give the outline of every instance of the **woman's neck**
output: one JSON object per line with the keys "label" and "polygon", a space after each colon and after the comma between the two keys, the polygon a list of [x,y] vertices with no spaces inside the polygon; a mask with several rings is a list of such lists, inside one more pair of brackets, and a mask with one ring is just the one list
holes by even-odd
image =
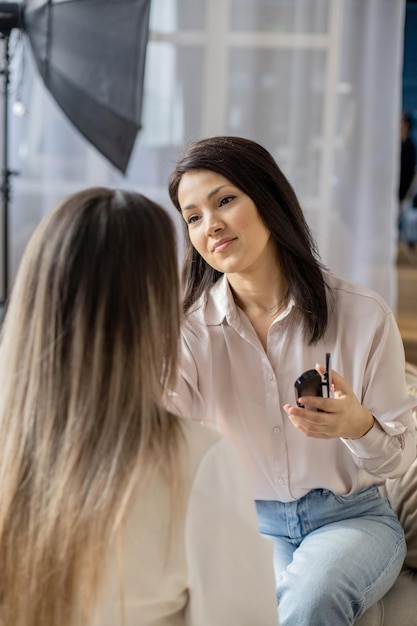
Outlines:
{"label": "woman's neck", "polygon": [[277,266],[276,271],[269,275],[265,273],[257,277],[243,276],[234,274],[228,276],[229,283],[237,306],[243,311],[251,323],[261,343],[264,350],[267,351],[267,340],[269,330],[274,320],[284,308],[287,302],[288,296],[288,290],[286,282]]}
{"label": "woman's neck", "polygon": [[236,303],[251,319],[251,315],[264,315],[275,317],[283,307],[286,302],[288,294],[288,287],[285,279],[278,265],[275,265],[269,272],[255,273],[249,275],[231,274],[227,276]]}

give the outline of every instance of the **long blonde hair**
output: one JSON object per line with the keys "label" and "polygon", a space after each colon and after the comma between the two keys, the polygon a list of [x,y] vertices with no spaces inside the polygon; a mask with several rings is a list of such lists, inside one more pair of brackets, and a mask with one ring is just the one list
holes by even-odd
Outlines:
{"label": "long blonde hair", "polygon": [[133,488],[161,463],[175,476],[180,428],[178,420],[163,409],[163,393],[176,371],[179,323],[178,286],[175,235],[170,218],[161,207],[138,194],[96,187],[70,196],[41,222],[30,240],[20,266],[3,327],[0,349],[0,623],[4,626],[68,626],[88,624],[110,540],[120,526]]}

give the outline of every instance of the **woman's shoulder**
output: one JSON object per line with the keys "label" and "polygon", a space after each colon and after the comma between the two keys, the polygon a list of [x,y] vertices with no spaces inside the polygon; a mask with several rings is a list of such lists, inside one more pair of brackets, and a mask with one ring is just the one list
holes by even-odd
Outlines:
{"label": "woman's shoulder", "polygon": [[213,451],[224,441],[224,437],[212,428],[196,420],[179,418],[181,428],[183,435],[183,440],[186,451],[187,457],[194,467],[199,464],[209,451]]}
{"label": "woman's shoulder", "polygon": [[372,308],[385,316],[391,312],[387,303],[381,295],[367,286],[331,273],[324,273],[325,281],[336,301],[336,305],[343,308],[348,305],[356,306],[360,301],[362,313]]}
{"label": "woman's shoulder", "polygon": [[192,490],[195,485],[205,481],[208,475],[212,488],[216,483],[215,477],[219,471],[222,476],[228,474],[230,480],[241,480],[240,476],[244,473],[243,462],[233,444],[225,437],[209,426],[193,420],[180,418],[180,422],[184,436],[183,441],[182,459],[184,464],[184,475],[188,489]]}

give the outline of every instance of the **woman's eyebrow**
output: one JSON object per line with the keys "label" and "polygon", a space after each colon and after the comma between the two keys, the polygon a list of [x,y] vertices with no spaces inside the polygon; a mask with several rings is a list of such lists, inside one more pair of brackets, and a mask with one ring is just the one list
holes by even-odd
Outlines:
{"label": "woman's eyebrow", "polygon": [[[215,195],[224,187],[228,186],[228,184],[224,184],[215,188],[209,192],[207,196],[207,200],[209,200]],[[190,204],[180,209],[182,214],[188,210],[196,208],[196,204]]]}

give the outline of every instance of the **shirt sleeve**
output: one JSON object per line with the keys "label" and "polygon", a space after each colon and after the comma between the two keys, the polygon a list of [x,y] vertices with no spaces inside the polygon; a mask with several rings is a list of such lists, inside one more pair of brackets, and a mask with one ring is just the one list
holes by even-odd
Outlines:
{"label": "shirt sleeve", "polygon": [[204,414],[204,401],[198,389],[198,369],[192,351],[183,336],[181,344],[181,362],[176,382],[175,389],[169,391],[168,402],[168,410],[181,417],[191,418],[197,421],[202,421]]}
{"label": "shirt sleeve", "polygon": [[403,346],[398,328],[392,314],[389,313],[375,336],[373,350],[365,373],[362,403],[372,414],[376,420],[372,429],[360,439],[353,440],[341,439],[349,449],[356,465],[381,479],[394,478],[403,474],[409,467],[416,456],[416,433],[412,411],[415,401],[408,395],[405,374],[405,360]]}
{"label": "shirt sleeve", "polygon": [[279,625],[273,565],[273,543],[259,534],[255,507],[250,492],[244,466],[231,444],[223,439],[209,450],[200,464],[191,491],[186,523],[186,554],[189,584],[189,602],[186,612],[186,626],[228,626],[235,624],[242,626],[275,626]]}

